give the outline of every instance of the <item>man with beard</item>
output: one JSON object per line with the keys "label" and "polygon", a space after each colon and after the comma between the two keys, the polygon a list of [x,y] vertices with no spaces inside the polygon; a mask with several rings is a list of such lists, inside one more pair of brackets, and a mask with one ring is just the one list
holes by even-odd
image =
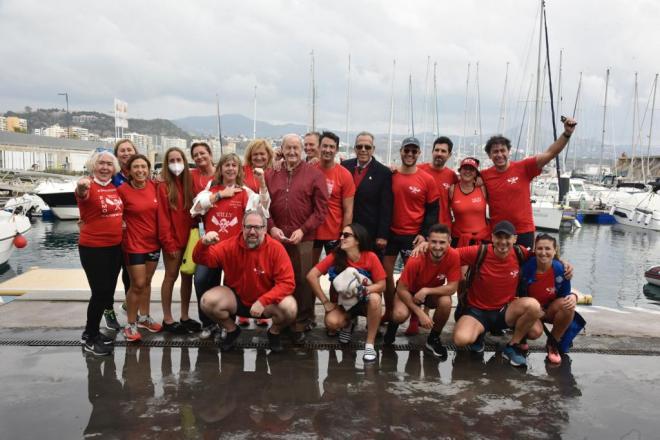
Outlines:
{"label": "man with beard", "polygon": [[227,337],[219,343],[219,349],[224,352],[232,349],[242,330],[235,323],[235,316],[259,318],[272,318],[272,324],[267,333],[270,349],[275,352],[283,351],[279,332],[295,320],[297,307],[293,294],[295,286],[293,269],[287,253],[282,244],[267,235],[267,221],[262,211],[247,211],[243,217],[242,234],[220,242],[216,231],[207,232],[200,240],[194,249],[193,260],[210,268],[222,268],[224,272],[224,285],[215,287],[205,292],[201,299],[201,308],[207,316],[227,330]]}
{"label": "man with beard", "polygon": [[447,161],[451,158],[453,146],[453,142],[447,137],[441,136],[436,138],[433,144],[432,157],[432,163],[419,164],[419,168],[432,176],[439,190],[439,215],[438,222],[448,226],[451,233],[451,217],[449,209],[449,202],[448,191],[451,185],[458,183],[458,178],[455,172],[446,166]]}

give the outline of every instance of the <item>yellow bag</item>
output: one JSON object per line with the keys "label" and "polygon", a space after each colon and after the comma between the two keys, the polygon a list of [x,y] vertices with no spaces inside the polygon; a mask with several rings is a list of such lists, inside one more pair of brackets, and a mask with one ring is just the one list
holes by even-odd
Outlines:
{"label": "yellow bag", "polygon": [[194,249],[196,245],[200,238],[199,228],[195,228],[190,231],[188,242],[183,256],[182,263],[180,268],[180,272],[184,274],[193,275],[196,269],[196,264],[192,258]]}

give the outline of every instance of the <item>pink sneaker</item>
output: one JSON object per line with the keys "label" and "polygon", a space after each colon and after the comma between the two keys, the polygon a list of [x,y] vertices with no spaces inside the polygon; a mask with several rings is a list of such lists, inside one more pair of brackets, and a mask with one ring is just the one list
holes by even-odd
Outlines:
{"label": "pink sneaker", "polygon": [[547,353],[547,359],[549,363],[556,365],[560,365],[561,363],[561,356],[556,345],[552,344],[548,344],[546,347]]}

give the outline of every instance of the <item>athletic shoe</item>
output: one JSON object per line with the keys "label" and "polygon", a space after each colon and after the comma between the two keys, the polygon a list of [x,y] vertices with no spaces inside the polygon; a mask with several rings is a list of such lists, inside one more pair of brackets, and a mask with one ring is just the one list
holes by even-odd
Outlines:
{"label": "athletic shoe", "polygon": [[96,356],[104,356],[111,355],[113,351],[113,347],[111,344],[107,344],[103,343],[102,338],[98,336],[94,338],[88,338],[83,345],[83,349],[87,352],[92,354]]}
{"label": "athletic shoe", "polygon": [[123,328],[122,327],[118,321],[115,313],[113,309],[106,309],[104,311],[105,327],[112,330],[119,331]]}
{"label": "athletic shoe", "polygon": [[435,337],[429,336],[427,339],[425,347],[431,354],[437,358],[445,360],[448,356],[447,349],[443,345],[439,337]]}
{"label": "athletic shoe", "polygon": [[249,323],[249,318],[239,316],[237,320],[237,324],[240,326],[245,327],[249,326],[250,322]]}
{"label": "athletic shoe", "polygon": [[294,345],[304,345],[306,338],[306,333],[303,331],[292,331],[291,334],[291,339]]}
{"label": "athletic shoe", "polygon": [[181,325],[186,329],[188,333],[193,333],[200,332],[202,327],[201,325],[202,324],[197,321],[191,318],[188,318],[190,319],[180,321]]}
{"label": "athletic shoe", "polygon": [[162,325],[154,321],[150,315],[146,315],[147,316],[139,318],[137,323],[137,327],[145,329],[152,333],[159,333],[162,329]]}
{"label": "athletic shoe", "polygon": [[526,338],[523,338],[519,344],[518,343],[520,350],[521,350],[525,353],[529,352],[529,345]]}
{"label": "athletic shoe", "polygon": [[269,331],[267,333],[269,347],[272,352],[275,353],[279,353],[283,351],[283,347],[280,336],[279,334],[274,334]]}
{"label": "athletic shoe", "polygon": [[369,344],[365,346],[363,357],[363,361],[366,362],[373,362],[377,360],[378,355],[373,345]]}
{"label": "athletic shoe", "polygon": [[241,327],[237,327],[233,332],[227,332],[226,336],[224,340],[220,341],[219,346],[221,352],[227,352],[232,350],[235,346],[235,342],[240,335],[241,331]]}
{"label": "athletic shoe", "polygon": [[522,352],[517,344],[507,344],[502,351],[502,356],[507,359],[508,359],[512,366],[526,366],[526,358]]}
{"label": "athletic shoe", "polygon": [[[114,340],[114,338],[107,336],[100,332],[98,336],[103,344],[108,345],[113,344]],[[83,331],[80,341],[83,345],[87,341],[88,337],[88,333],[85,331]]]}
{"label": "athletic shoe", "polygon": [[269,319],[265,318],[255,319],[255,324],[260,327],[265,327],[269,325]]}
{"label": "athletic shoe", "polygon": [[485,349],[484,334],[482,333],[477,339],[475,342],[467,346],[467,350],[472,352],[479,353],[483,353]]}
{"label": "athletic shoe", "polygon": [[352,335],[354,327],[354,325],[351,321],[347,327],[341,329],[338,333],[338,341],[342,344],[348,344],[350,343],[352,339]]}
{"label": "athletic shoe", "polygon": [[562,360],[557,345],[549,342],[546,346],[547,354],[547,359],[549,363],[556,365],[560,365]]}
{"label": "athletic shoe", "polygon": [[387,330],[384,336],[383,340],[383,344],[386,345],[391,345],[395,342],[396,335],[398,328],[398,324],[397,324],[393,322],[389,322],[387,326]]}
{"label": "athletic shoe", "polygon": [[182,335],[183,334],[188,334],[187,330],[182,324],[177,321],[175,321],[171,323],[166,323],[164,320],[161,325],[162,329],[162,331],[174,334]]}
{"label": "athletic shoe", "polygon": [[127,302],[125,301],[124,300],[121,306],[121,310],[126,316],[127,312]]}
{"label": "athletic shoe", "polygon": [[211,338],[213,335],[217,330],[217,324],[212,324],[202,328],[202,330],[199,335],[199,338],[204,340],[207,339]]}
{"label": "athletic shoe", "polygon": [[130,324],[130,323],[125,326],[123,330],[123,334],[126,340],[130,342],[135,342],[140,341],[142,337],[138,330],[137,325],[136,323]]}
{"label": "athletic shoe", "polygon": [[411,314],[408,327],[407,328],[404,334],[407,336],[413,336],[419,334],[419,319],[417,315],[413,314]]}

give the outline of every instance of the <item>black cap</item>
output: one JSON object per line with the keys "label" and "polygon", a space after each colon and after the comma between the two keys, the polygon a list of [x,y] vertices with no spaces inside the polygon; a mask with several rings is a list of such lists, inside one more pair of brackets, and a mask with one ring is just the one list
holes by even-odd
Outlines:
{"label": "black cap", "polygon": [[507,220],[503,220],[503,221],[498,222],[493,229],[493,234],[502,233],[504,233],[511,236],[516,234],[515,228],[513,224]]}
{"label": "black cap", "polygon": [[401,148],[403,148],[407,146],[414,146],[418,148],[419,150],[421,147],[421,145],[418,139],[414,137],[407,137],[402,141]]}

